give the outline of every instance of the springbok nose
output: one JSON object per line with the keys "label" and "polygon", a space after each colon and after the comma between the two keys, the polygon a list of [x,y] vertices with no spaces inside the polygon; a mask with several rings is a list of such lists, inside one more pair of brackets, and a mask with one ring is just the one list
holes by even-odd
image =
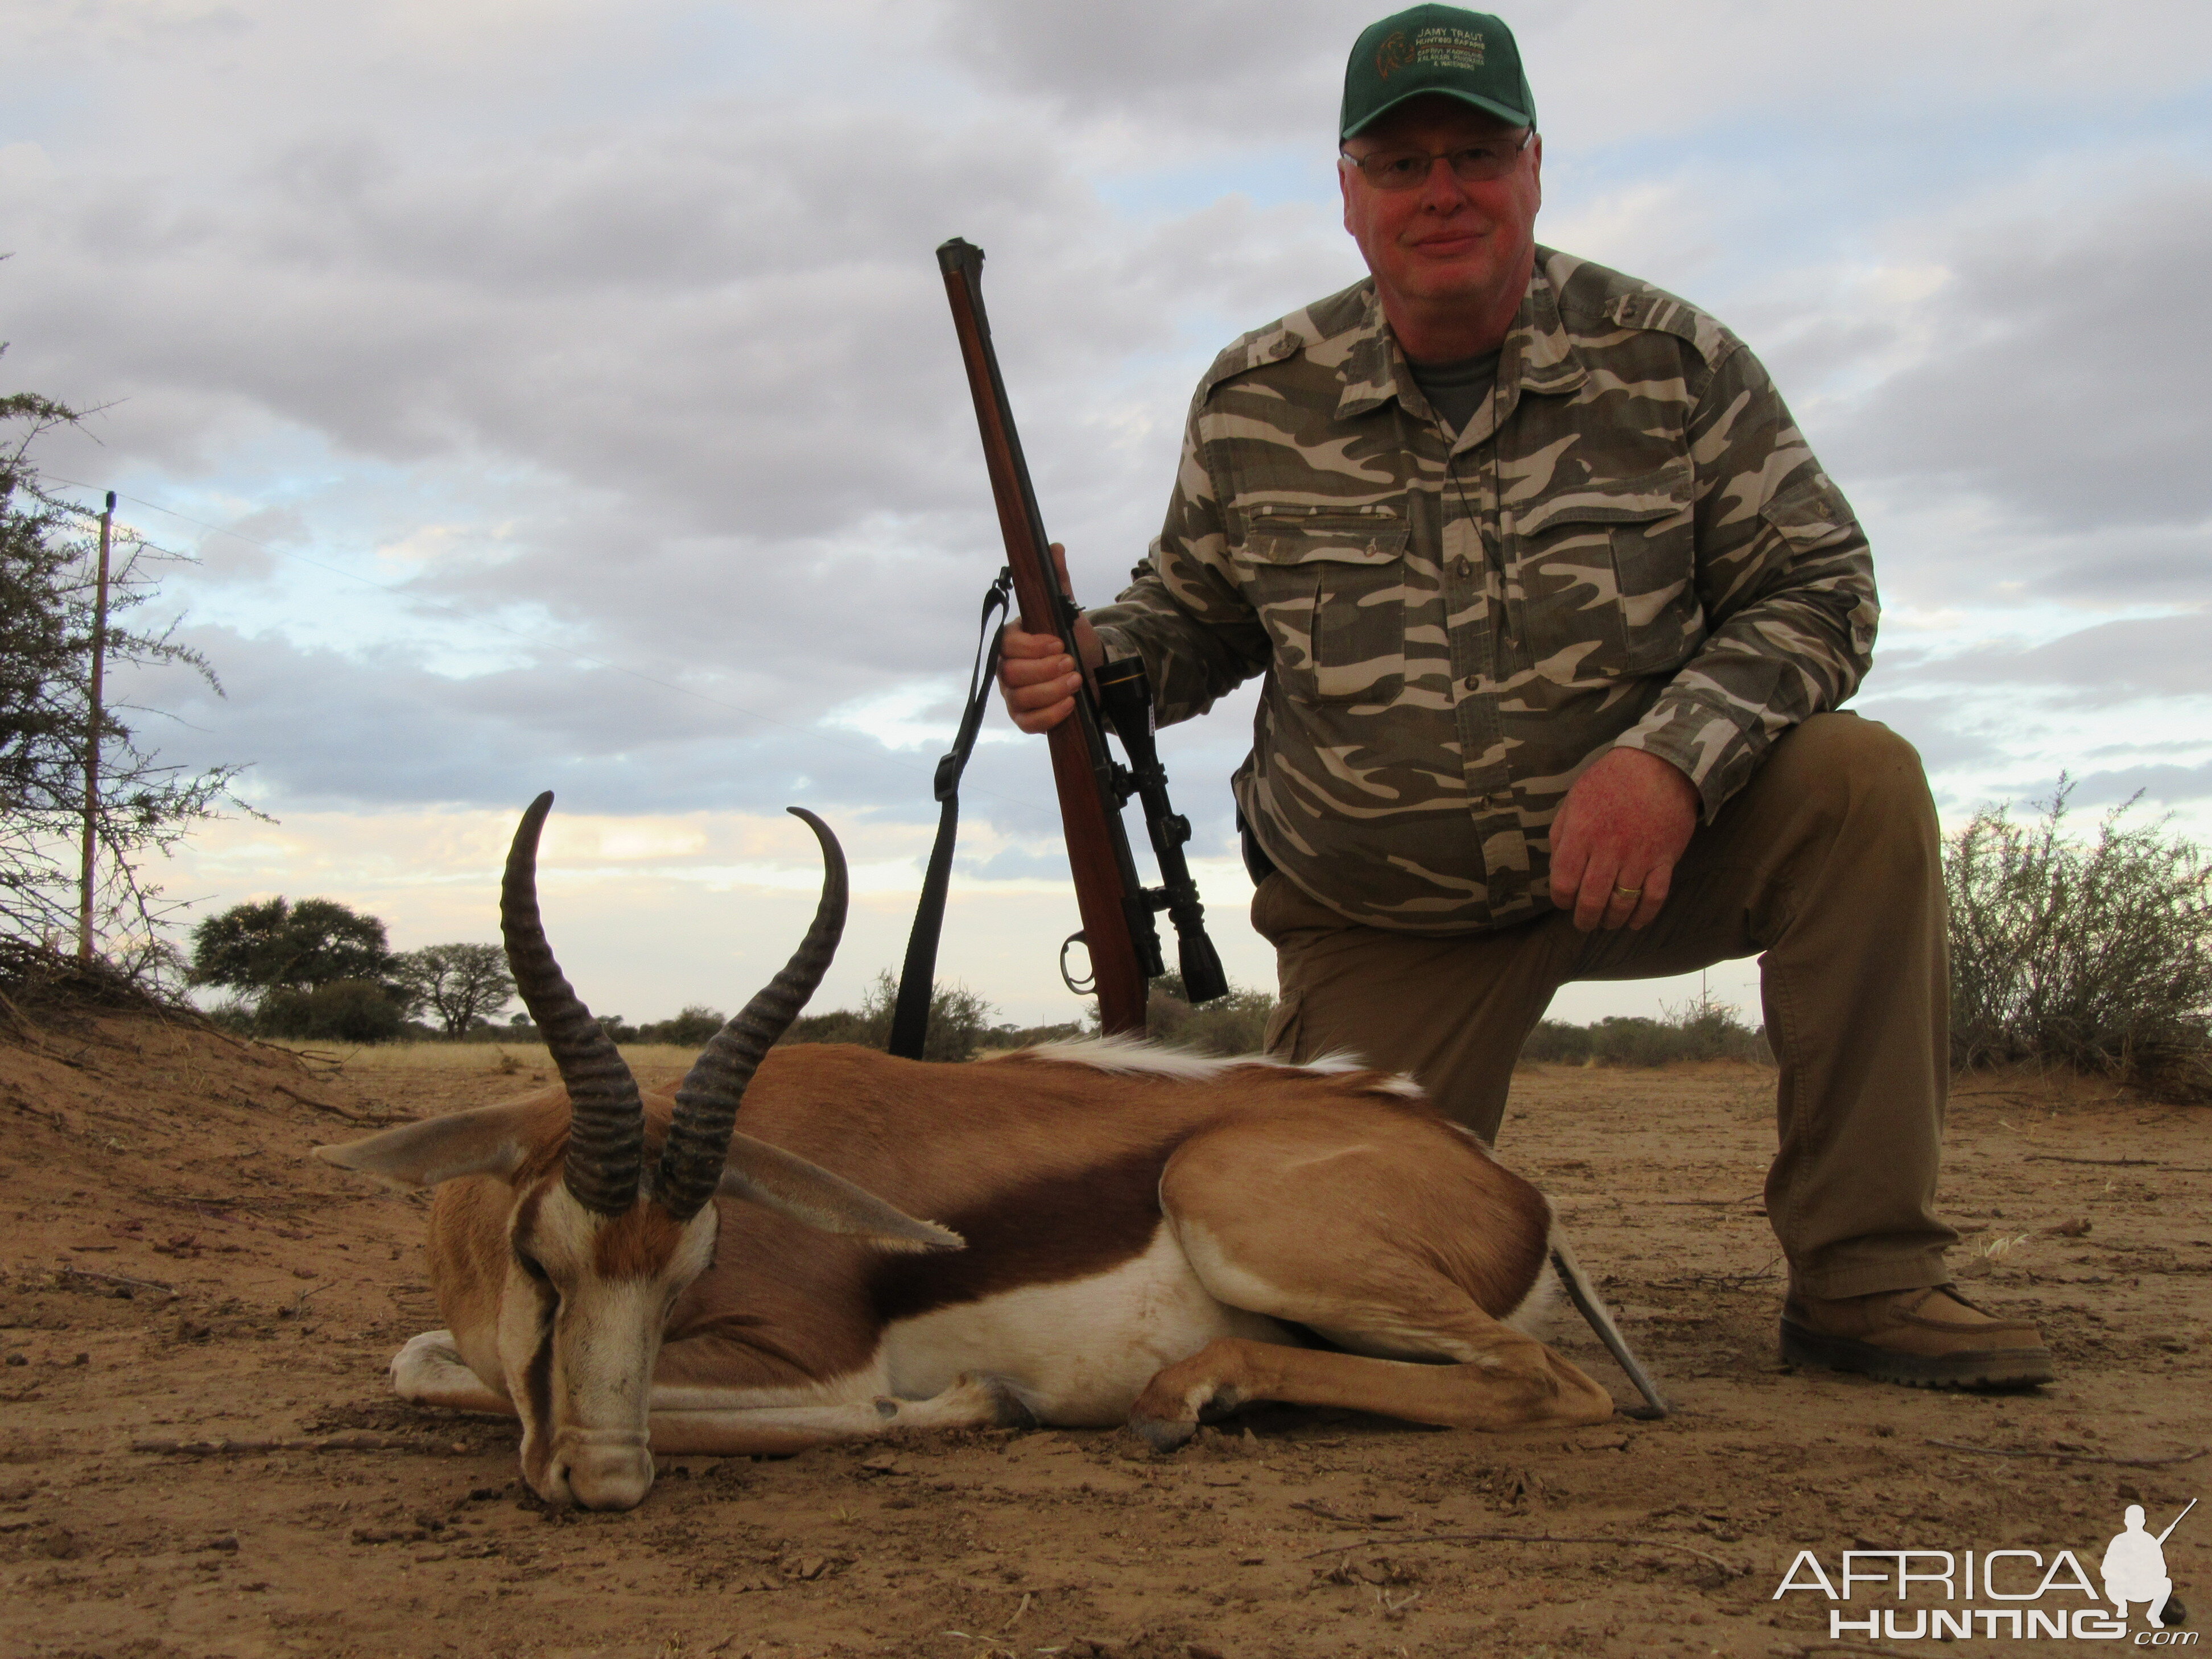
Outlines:
{"label": "springbok nose", "polygon": [[574,1442],[565,1446],[560,1462],[569,1493],[578,1506],[592,1510],[623,1510],[637,1506],[648,1493],[655,1478],[655,1468],[649,1449],[640,1441],[628,1437],[619,1440]]}

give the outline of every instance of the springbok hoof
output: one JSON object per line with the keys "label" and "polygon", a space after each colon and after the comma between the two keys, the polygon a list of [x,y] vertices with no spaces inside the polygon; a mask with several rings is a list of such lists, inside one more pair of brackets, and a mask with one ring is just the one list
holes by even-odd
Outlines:
{"label": "springbok hoof", "polygon": [[1199,1426],[1198,1422],[1166,1419],[1133,1413],[1126,1425],[1130,1431],[1155,1452],[1163,1455],[1174,1452],[1189,1442]]}
{"label": "springbok hoof", "polygon": [[981,1380],[991,1403],[994,1426],[1030,1431],[1041,1426],[1038,1418],[1004,1379],[990,1376]]}

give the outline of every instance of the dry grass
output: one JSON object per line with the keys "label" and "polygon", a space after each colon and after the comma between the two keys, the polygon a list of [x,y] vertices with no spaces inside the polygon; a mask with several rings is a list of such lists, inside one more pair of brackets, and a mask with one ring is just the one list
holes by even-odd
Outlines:
{"label": "dry grass", "polygon": [[[406,1042],[354,1047],[289,1041],[270,1043],[313,1059],[341,1060],[348,1075],[365,1078],[432,1069],[459,1073],[522,1073],[550,1070],[547,1050],[542,1042],[530,1040],[508,1042]],[[635,1070],[686,1069],[696,1055],[697,1049],[669,1044],[623,1044],[619,1050]]]}

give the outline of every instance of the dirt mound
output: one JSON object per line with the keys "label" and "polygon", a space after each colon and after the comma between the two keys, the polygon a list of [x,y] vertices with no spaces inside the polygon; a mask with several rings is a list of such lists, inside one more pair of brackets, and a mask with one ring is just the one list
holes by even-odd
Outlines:
{"label": "dirt mound", "polygon": [[[2212,1116],[2028,1077],[1981,1079],[1954,1111],[1950,1213],[1970,1231],[1956,1262],[1990,1301],[2033,1312],[2062,1358],[2060,1382],[2026,1397],[1931,1395],[1778,1369],[1771,1334],[1783,1282],[1757,1197],[1771,1136],[1771,1073],[1725,1064],[1644,1073],[1534,1068],[1518,1078],[1503,1151],[1547,1186],[1633,1340],[1682,1407],[1670,1420],[1518,1437],[1420,1431],[1335,1413],[1271,1410],[1231,1421],[1165,1460],[1113,1433],[974,1433],[820,1451],[783,1462],[672,1458],[644,1508],[626,1516],[547,1513],[518,1487],[512,1424],[414,1411],[391,1395],[381,1367],[404,1339],[438,1322],[420,1267],[422,1200],[379,1191],[304,1157],[313,1143],[531,1089],[543,1055],[529,1049],[302,1057],[170,1021],[100,1012],[0,1042],[0,1653],[56,1656],[434,1655],[1095,1656],[1131,1659],[1291,1659],[1347,1655],[1790,1655],[1831,1650],[1826,1600],[1773,1592],[1801,1547],[1836,1571],[1842,1549],[2072,1549],[2090,1568],[2131,1500],[2161,1526],[2203,1486],[2212,1428],[2212,1242],[2197,1199],[2212,1161]],[[2191,1521],[2166,1547],[2183,1598],[2204,1604],[2206,1549]],[[1628,1390],[1583,1332],[1559,1326],[1559,1346],[1626,1401]],[[674,1053],[646,1062],[649,1082],[681,1069]],[[1952,1653],[2010,1650],[1976,1636]]]}

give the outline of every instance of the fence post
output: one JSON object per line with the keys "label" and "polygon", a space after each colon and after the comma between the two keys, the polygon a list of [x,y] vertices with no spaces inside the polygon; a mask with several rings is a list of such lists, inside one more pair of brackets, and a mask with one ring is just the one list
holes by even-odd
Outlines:
{"label": "fence post", "polygon": [[93,954],[93,929],[103,690],[106,616],[108,599],[112,526],[118,495],[112,490],[106,493],[105,508],[100,516],[100,536],[85,750],[85,785],[80,891],[78,958],[89,963]]}

